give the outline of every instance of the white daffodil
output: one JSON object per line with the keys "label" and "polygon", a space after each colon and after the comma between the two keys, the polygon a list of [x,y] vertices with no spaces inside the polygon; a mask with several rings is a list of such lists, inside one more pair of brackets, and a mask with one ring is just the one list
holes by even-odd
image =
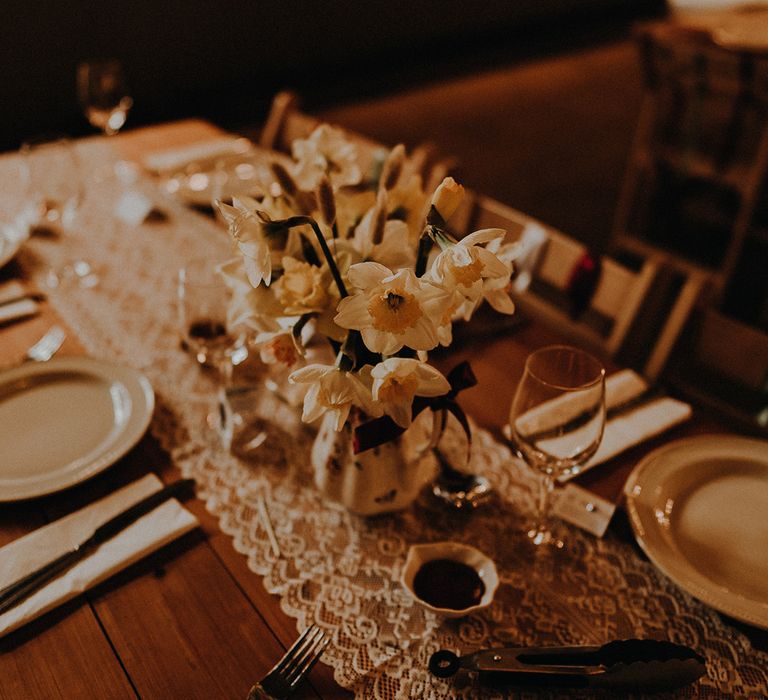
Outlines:
{"label": "white daffodil", "polygon": [[390,355],[407,346],[416,350],[428,350],[434,348],[438,341],[435,319],[441,318],[446,300],[446,290],[416,277],[412,270],[404,269],[394,273],[388,268],[378,263],[366,262],[351,266],[348,273],[348,279],[357,292],[341,300],[334,320],[340,327],[360,330],[365,345],[374,352]]}
{"label": "white daffodil", "polygon": [[433,397],[445,394],[450,390],[450,385],[446,378],[436,369],[415,359],[405,358],[389,358],[373,367],[371,374],[373,379],[372,398],[379,403],[384,412],[391,417],[400,427],[406,428],[411,424],[413,400],[415,396]]}
{"label": "white daffodil", "polygon": [[449,245],[436,257],[426,277],[430,280],[449,289],[458,291],[466,300],[459,311],[467,321],[484,297],[496,311],[510,314],[514,312],[514,306],[507,292],[511,272],[508,266],[480,244],[503,237],[506,232],[501,229],[483,229],[470,234],[456,244]]}
{"label": "white daffodil", "polygon": [[439,344],[444,347],[448,347],[452,342],[452,337],[453,321],[464,317],[464,310],[468,302],[464,296],[455,288],[447,294],[447,303],[445,304],[443,313],[437,324],[437,331]]}
{"label": "white daffodil", "polygon": [[281,304],[276,300],[272,289],[263,285],[253,287],[246,275],[242,259],[238,258],[219,267],[223,279],[231,291],[230,301],[227,309],[228,325],[234,327],[242,324],[249,328],[258,332],[270,332],[277,331],[280,327],[278,319],[284,315],[284,310]]}
{"label": "white daffodil", "polygon": [[260,358],[265,364],[276,365],[286,368],[294,368],[303,357],[303,353],[295,338],[291,329],[286,329],[275,332],[259,333],[255,339],[255,345],[259,348]]}
{"label": "white daffodil", "polygon": [[411,243],[408,225],[402,220],[387,220],[387,196],[385,191],[381,190],[380,195],[375,205],[368,210],[362,220],[355,229],[353,241],[356,249],[364,260],[373,260],[393,270],[414,266],[415,262],[415,248]]}
{"label": "white daffodil", "polygon": [[230,234],[233,238],[243,259],[245,271],[252,286],[257,287],[263,282],[267,285],[271,283],[272,267],[272,254],[265,231],[266,221],[260,217],[256,210],[258,204],[255,200],[243,199],[234,199],[232,206],[218,201],[218,208],[228,225]]}
{"label": "white daffodil", "polygon": [[370,395],[370,391],[354,373],[345,371],[331,365],[312,364],[294,371],[289,378],[290,383],[310,385],[304,399],[302,419],[305,422],[312,422],[327,412],[331,412],[335,419],[335,428],[338,432],[343,428],[352,407],[356,406],[365,410],[371,408],[372,402],[365,397]]}
{"label": "white daffodil", "polygon": [[329,303],[328,282],[322,268],[310,264],[291,257],[284,257],[282,261],[283,273],[272,286],[277,300],[283,305],[286,315],[300,315],[305,313],[318,312],[322,311]]}
{"label": "white daffodil", "polygon": [[418,173],[407,173],[402,175],[396,187],[388,192],[389,212],[399,218],[403,218],[407,225],[410,233],[409,246],[415,250],[422,231],[425,218],[429,209],[429,195],[423,191],[422,178]]}
{"label": "white daffodil", "polygon": [[450,217],[458,208],[464,196],[464,188],[451,177],[446,177],[437,188],[434,193],[431,200],[431,204],[437,211],[444,221],[448,221]]}
{"label": "white daffodil", "polygon": [[505,243],[500,239],[489,242],[486,248],[493,253],[503,262],[507,264],[512,274],[512,286],[516,292],[524,292],[530,284],[536,266],[546,243],[548,239],[546,231],[542,225],[536,222],[528,222],[525,227],[519,239],[510,243]]}
{"label": "white daffodil", "polygon": [[335,188],[359,183],[362,177],[356,145],[347,140],[343,132],[339,129],[324,124],[317,127],[307,139],[300,139],[293,142],[292,153],[296,164],[294,168],[293,175],[299,186],[306,191],[314,191],[323,175],[327,175]]}

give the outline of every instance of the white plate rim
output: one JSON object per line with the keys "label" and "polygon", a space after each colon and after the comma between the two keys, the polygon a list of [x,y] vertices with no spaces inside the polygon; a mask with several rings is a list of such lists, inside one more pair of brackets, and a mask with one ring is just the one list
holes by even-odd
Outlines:
{"label": "white plate rim", "polygon": [[92,375],[107,382],[119,382],[127,391],[131,400],[131,412],[121,432],[78,470],[63,475],[58,479],[39,479],[10,492],[0,489],[0,502],[11,502],[31,499],[55,493],[80,483],[107,469],[137,444],[146,432],[154,412],[155,396],[152,386],[144,374],[127,366],[89,357],[62,357],[43,362],[31,362],[0,372],[0,386],[25,377],[37,376],[55,372],[74,372]]}
{"label": "white plate rim", "polygon": [[14,226],[8,225],[0,226],[0,269],[14,258],[28,237]]}
{"label": "white plate rim", "polygon": [[647,505],[641,502],[643,484],[654,469],[665,468],[679,469],[689,466],[690,461],[683,461],[671,467],[665,466],[665,460],[679,451],[698,449],[697,457],[705,450],[710,450],[709,458],[720,457],[726,458],[747,457],[768,469],[768,442],[755,438],[744,437],[731,434],[708,434],[679,439],[653,451],[638,463],[628,478],[624,489],[627,511],[634,535],[639,545],[655,566],[682,589],[711,607],[733,618],[764,629],[768,629],[768,603],[762,604],[740,595],[731,593],[689,564],[672,548],[664,546],[664,537],[647,537],[644,532],[652,528],[657,536],[661,532],[654,514],[649,514]]}

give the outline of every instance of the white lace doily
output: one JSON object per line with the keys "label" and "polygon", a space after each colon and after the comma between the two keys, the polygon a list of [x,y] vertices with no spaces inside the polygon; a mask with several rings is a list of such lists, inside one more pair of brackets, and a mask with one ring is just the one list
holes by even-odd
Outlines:
{"label": "white lace doily", "polygon": [[[270,438],[246,460],[213,453],[203,430],[213,391],[210,380],[179,347],[176,306],[176,270],[189,258],[228,249],[228,238],[214,222],[164,197],[149,177],[133,185],[168,215],[168,219],[133,227],[118,222],[112,214],[122,188],[113,178],[90,186],[76,229],[57,240],[33,238],[19,257],[25,272],[42,285],[49,267],[56,269],[79,258],[88,261],[101,280],[90,290],[70,283],[50,291],[51,301],[91,354],[130,365],[146,373],[155,388],[159,405],[150,428],[185,475],[196,478],[199,493],[270,593],[279,595],[282,609],[296,619],[299,630],[314,622],[326,629],[332,641],[322,660],[334,667],[336,680],[361,698],[407,698],[477,697],[481,692],[468,680],[449,683],[433,678],[426,669],[430,654],[442,647],[464,653],[492,645],[595,644],[619,638],[661,638],[692,646],[707,658],[708,676],[678,693],[678,697],[765,697],[768,681],[768,655],[753,648],[744,634],[674,585],[627,544],[610,534],[599,540],[574,528],[568,531],[569,548],[552,568],[534,562],[522,532],[532,512],[533,477],[482,429],[474,430],[473,469],[489,477],[498,495],[493,503],[473,513],[457,514],[425,498],[403,513],[364,520],[319,497],[307,468],[311,433],[297,422],[295,412],[265,392],[261,414],[274,417],[264,426]],[[492,606],[464,619],[443,622],[413,603],[397,581],[410,543],[449,539],[473,544],[495,559],[502,583]],[[78,155],[89,172],[115,157],[105,139],[97,138],[77,143]],[[282,555],[276,560],[259,520],[256,498],[260,493],[267,499]]]}

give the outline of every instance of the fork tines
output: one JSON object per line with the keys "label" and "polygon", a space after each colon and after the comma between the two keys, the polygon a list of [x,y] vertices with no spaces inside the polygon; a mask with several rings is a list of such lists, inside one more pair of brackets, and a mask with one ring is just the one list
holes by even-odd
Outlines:
{"label": "fork tines", "polygon": [[299,637],[270,672],[258,683],[251,690],[248,696],[248,700],[253,700],[267,698],[274,700],[282,700],[289,697],[295,687],[309,672],[322,655],[330,640],[326,636],[324,631],[315,625],[311,625]]}
{"label": "fork tines", "polygon": [[293,687],[306,675],[322,654],[330,640],[326,638],[324,631],[313,624],[304,631],[273,670],[281,675],[289,686]]}

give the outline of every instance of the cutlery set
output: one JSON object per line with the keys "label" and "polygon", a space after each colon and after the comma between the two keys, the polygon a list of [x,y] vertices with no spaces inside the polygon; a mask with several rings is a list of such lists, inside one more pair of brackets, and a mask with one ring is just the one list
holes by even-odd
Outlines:
{"label": "cutlery set", "polygon": [[[679,687],[693,682],[706,672],[705,659],[688,647],[656,640],[621,640],[598,646],[531,647],[485,649],[459,657],[448,649],[435,652],[429,660],[429,669],[435,677],[446,679],[463,670],[476,673],[481,684],[496,687],[500,686],[589,688],[649,692]],[[90,536],[70,550],[0,590],[0,615],[17,605],[137,520],[169,499],[193,489],[194,480],[181,479],[146,497],[96,528]],[[306,629],[267,675],[251,688],[246,700],[286,700],[321,657],[330,641],[323,630],[313,625]],[[55,324],[25,352],[24,361],[45,362],[53,357],[65,340],[66,332]],[[640,394],[608,410],[608,417],[612,418],[632,410],[660,395],[659,387],[650,387]],[[43,295],[25,293],[0,299],[0,307],[26,300],[44,301]],[[261,498],[259,507],[275,553],[280,556],[265,504]]]}
{"label": "cutlery set", "polygon": [[144,498],[98,526],[90,536],[67,551],[0,590],[0,615],[16,606],[46,584],[95,551],[99,546],[119,533],[144,515],[150,512],[169,499],[193,489],[194,479],[181,479]]}

